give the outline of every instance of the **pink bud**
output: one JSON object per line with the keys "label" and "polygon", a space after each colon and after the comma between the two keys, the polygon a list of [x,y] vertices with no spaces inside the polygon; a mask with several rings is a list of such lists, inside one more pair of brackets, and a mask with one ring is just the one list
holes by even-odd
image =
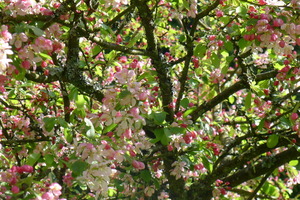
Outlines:
{"label": "pink bud", "polygon": [[279,43],[279,45],[282,49],[283,48],[285,47],[285,43],[282,39]]}
{"label": "pink bud", "polygon": [[264,89],[264,92],[267,97],[270,93],[270,90],[268,89]]}
{"label": "pink bud", "polygon": [[26,69],[30,69],[31,65],[29,61],[27,60],[26,60],[22,62],[22,66]]}
{"label": "pink bud", "polygon": [[167,149],[168,147],[168,151],[173,151],[173,149],[174,149],[172,145],[168,145]]}
{"label": "pink bud", "polygon": [[221,47],[224,45],[224,41],[220,40],[217,42],[217,44],[220,48]]}
{"label": "pink bud", "polygon": [[298,119],[298,114],[296,113],[292,113],[291,115],[291,119],[295,121],[296,120]]}
{"label": "pink bud", "polygon": [[47,62],[43,61],[41,63],[41,67],[43,68],[47,67]]}
{"label": "pink bud", "polygon": [[215,40],[216,36],[217,35],[211,35],[209,36],[208,37],[210,41],[211,41]]}
{"label": "pink bud", "polygon": [[117,43],[121,43],[123,40],[121,36],[119,35],[117,35],[117,40],[116,41]]}
{"label": "pink bud", "polygon": [[191,61],[193,61],[194,67],[195,68],[199,68],[199,60],[196,58],[195,58]]}
{"label": "pink bud", "polygon": [[20,192],[20,191],[19,187],[14,185],[14,187],[13,185],[11,189],[12,193],[16,194]]}

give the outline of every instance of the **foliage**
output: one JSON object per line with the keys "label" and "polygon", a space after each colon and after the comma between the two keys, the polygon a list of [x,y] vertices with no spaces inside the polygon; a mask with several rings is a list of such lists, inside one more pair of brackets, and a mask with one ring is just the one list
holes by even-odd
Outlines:
{"label": "foliage", "polygon": [[5,0],[0,2],[0,115],[0,199],[88,199],[254,199],[291,199],[296,197],[300,181],[299,147],[300,143],[299,90],[300,3],[296,0],[288,1],[266,0],[130,0]]}

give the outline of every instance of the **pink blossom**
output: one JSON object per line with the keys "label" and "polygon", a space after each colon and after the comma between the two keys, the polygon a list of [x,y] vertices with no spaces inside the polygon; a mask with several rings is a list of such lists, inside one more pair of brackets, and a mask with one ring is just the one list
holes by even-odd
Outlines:
{"label": "pink blossom", "polygon": [[74,179],[71,174],[72,173],[69,173],[64,176],[63,177],[63,181],[66,185],[70,187],[72,184],[73,179]]}
{"label": "pink blossom", "polygon": [[122,63],[126,63],[127,61],[127,57],[125,56],[121,56],[119,59],[120,62]]}
{"label": "pink blossom", "polygon": [[42,195],[42,200],[54,200],[55,198],[54,194],[50,192],[47,192]]}
{"label": "pink blossom", "polygon": [[52,41],[49,39],[47,39],[41,36],[42,37],[38,37],[35,41],[35,44],[39,49],[43,51],[44,50],[48,51],[52,51],[53,50]]}
{"label": "pink blossom", "polygon": [[267,4],[265,0],[258,0],[258,3],[261,5],[266,5]]}
{"label": "pink blossom", "polygon": [[50,10],[46,8],[42,7],[41,6],[40,10],[43,15],[49,16],[53,15],[53,12]]}
{"label": "pink blossom", "polygon": [[32,173],[33,171],[33,167],[29,165],[24,165],[20,167],[22,172]]}
{"label": "pink blossom", "polygon": [[7,42],[1,38],[0,39],[0,73],[5,71],[8,66],[9,62],[13,61],[6,56],[14,53],[10,50],[11,48]]}
{"label": "pink blossom", "polygon": [[214,83],[218,83],[222,81],[224,77],[224,75],[222,74],[220,69],[215,69],[212,73],[211,71],[210,78],[213,84]]}
{"label": "pink blossom", "polygon": [[123,135],[124,135],[125,138],[130,139],[132,138],[132,133],[131,129],[126,129]]}
{"label": "pink blossom", "polygon": [[12,35],[11,34],[8,30],[8,26],[4,25],[2,25],[1,28],[1,33],[0,31],[1,35],[0,36],[5,40],[3,41],[7,42],[12,39]]}
{"label": "pink blossom", "polygon": [[146,92],[142,92],[138,94],[138,99],[141,101],[145,101],[148,97],[148,93]]}
{"label": "pink blossom", "polygon": [[130,110],[130,114],[135,118],[138,119],[142,119],[142,118],[139,114],[140,112],[138,107],[134,107]]}
{"label": "pink blossom", "polygon": [[216,16],[218,17],[222,17],[224,15],[223,11],[219,10],[216,11]]}
{"label": "pink blossom", "polygon": [[279,18],[274,20],[273,19],[273,24],[275,27],[279,27],[283,25],[284,23],[285,22],[281,19]]}
{"label": "pink blossom", "polygon": [[59,196],[61,195],[61,191],[62,187],[57,183],[53,183],[49,186],[50,192],[51,190],[53,194],[58,197]]}

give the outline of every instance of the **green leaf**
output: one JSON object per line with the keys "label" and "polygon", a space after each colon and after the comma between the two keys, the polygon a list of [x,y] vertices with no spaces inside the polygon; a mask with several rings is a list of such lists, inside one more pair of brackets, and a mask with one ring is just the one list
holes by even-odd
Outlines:
{"label": "green leaf", "polygon": [[221,73],[225,75],[226,75],[229,67],[230,66],[226,64],[224,67],[222,67]]}
{"label": "green leaf", "polygon": [[54,127],[56,122],[56,118],[45,117],[44,119],[43,117],[43,120],[45,124],[45,126],[44,126],[46,130],[46,131],[50,132]]}
{"label": "green leaf", "polygon": [[232,104],[235,102],[235,97],[234,96],[230,96],[228,99],[229,103]]}
{"label": "green leaf", "polygon": [[212,172],[213,168],[213,166],[211,162],[205,157],[203,155],[202,160],[202,162],[205,168],[210,172]]}
{"label": "green leaf", "polygon": [[262,191],[266,194],[270,196],[277,197],[275,198],[279,197],[279,193],[278,188],[277,188],[273,185],[268,182],[267,182],[263,185],[262,190]]}
{"label": "green leaf", "polygon": [[99,45],[96,46],[92,49],[93,57],[98,55],[101,51],[101,49]]}
{"label": "green leaf", "polygon": [[240,6],[236,8],[236,13],[238,13],[241,17],[242,15],[242,17],[247,15],[248,9],[247,8],[243,6]]}
{"label": "green leaf", "polygon": [[63,127],[66,128],[68,127],[68,124],[63,118],[59,117],[57,119],[59,124]]}
{"label": "green leaf", "polygon": [[75,103],[77,107],[78,109],[79,107],[79,109],[84,107],[85,101],[84,96],[82,95],[77,95],[76,100],[75,98]]}
{"label": "green leaf", "polygon": [[155,123],[159,125],[163,123],[166,118],[166,112],[162,112],[158,113],[153,113],[153,116]]}
{"label": "green leaf", "polygon": [[194,52],[194,56],[202,58],[205,56],[206,52],[206,46],[202,45],[204,44],[199,44],[195,47]]}
{"label": "green leaf", "polygon": [[141,178],[146,182],[149,183],[151,180],[151,176],[152,178],[150,171],[148,170],[142,170],[140,173]]}
{"label": "green leaf", "polygon": [[140,32],[133,38],[132,38],[126,46],[129,47],[133,47],[136,43],[137,41],[141,39],[144,35],[142,32]]}
{"label": "green leaf", "polygon": [[155,78],[157,75],[156,71],[151,70],[153,71],[149,71],[142,73],[139,77],[138,75],[137,81],[142,81],[140,80],[146,79],[147,81],[147,83],[154,82],[155,82]]}
{"label": "green leaf", "polygon": [[79,161],[74,162],[71,166],[70,168],[73,173],[71,174],[75,177],[77,177],[81,175],[83,171],[85,171],[87,169],[88,165],[86,162],[78,160]]}
{"label": "green leaf", "polygon": [[269,148],[273,148],[277,145],[279,140],[279,136],[274,134],[272,136],[271,134],[267,140],[267,147]]}
{"label": "green leaf", "polygon": [[192,112],[196,110],[196,107],[189,109],[184,112],[183,117],[186,117],[192,113]]}
{"label": "green leaf", "polygon": [[171,134],[180,134],[183,133],[181,134],[185,133],[186,129],[181,127],[169,127],[168,130],[169,130]]}
{"label": "green leaf", "polygon": [[297,166],[299,162],[298,160],[291,160],[289,163],[290,166]]}
{"label": "green leaf", "polygon": [[129,90],[125,90],[125,91],[120,92],[119,97],[121,99],[123,99],[129,95],[131,95],[131,92]]}
{"label": "green leaf", "polygon": [[35,26],[28,25],[28,26],[33,32],[36,36],[42,36],[44,33],[44,31],[39,28]]}
{"label": "green leaf", "polygon": [[265,119],[264,117],[260,122],[257,128],[259,130],[260,130],[264,127]]}
{"label": "green leaf", "polygon": [[228,16],[224,16],[219,18],[220,22],[223,22],[223,24],[227,24],[230,20],[230,17]]}
{"label": "green leaf", "polygon": [[162,128],[158,128],[160,129],[156,129],[153,131],[156,137],[156,138],[160,140],[164,134],[164,129]]}
{"label": "green leaf", "polygon": [[109,188],[108,191],[108,196],[111,197],[115,196],[117,193],[117,191],[111,188]]}
{"label": "green leaf", "polygon": [[75,100],[77,98],[78,94],[78,89],[75,87],[73,87],[70,91],[68,96],[70,99],[71,100]]}
{"label": "green leaf", "polygon": [[284,125],[288,127],[291,127],[291,122],[289,118],[288,117],[284,117],[284,116],[280,118],[280,122],[283,126]]}
{"label": "green leaf", "polygon": [[90,119],[86,118],[84,118],[84,122],[85,122],[87,127],[87,131],[86,134],[88,138],[94,138],[96,136],[94,126]]}
{"label": "green leaf", "polygon": [[245,109],[248,110],[251,106],[252,93],[250,92],[249,91],[245,99]]}
{"label": "green leaf", "polygon": [[68,143],[72,143],[73,139],[73,135],[71,130],[67,128],[65,129],[64,130],[64,136],[66,140]]}
{"label": "green leaf", "polygon": [[238,42],[238,46],[242,49],[246,47],[247,47],[250,42],[245,40],[244,38],[240,39]]}
{"label": "green leaf", "polygon": [[[230,41],[228,41],[224,43],[224,46],[226,50],[230,52],[231,51],[234,49],[233,43]],[[228,57],[232,57],[234,56],[230,56]]]}
{"label": "green leaf", "polygon": [[104,128],[103,132],[104,134],[112,131],[116,128],[117,124],[112,124]]}
{"label": "green leaf", "polygon": [[15,67],[17,68],[19,73],[15,74],[14,72],[14,77],[18,80],[23,80],[26,74],[26,73],[25,69],[20,67]]}
{"label": "green leaf", "polygon": [[183,98],[180,103],[181,106],[185,108],[187,108],[189,103],[189,100],[187,98]]}
{"label": "green leaf", "polygon": [[171,140],[170,135],[171,135],[171,131],[167,128],[162,129],[164,130],[164,133],[161,138],[161,143],[164,145],[168,145]]}
{"label": "green leaf", "polygon": [[217,69],[220,65],[220,62],[221,60],[217,54],[213,54],[211,57],[212,65],[216,67]]}
{"label": "green leaf", "polygon": [[41,156],[41,154],[39,153],[33,153],[31,154],[27,157],[27,159],[26,164],[32,166],[34,166],[37,161],[38,161]]}
{"label": "green leaf", "polygon": [[50,154],[48,154],[44,156],[45,162],[47,165],[48,166],[52,166],[52,164],[54,161],[54,156]]}
{"label": "green leaf", "polygon": [[40,56],[45,59],[52,60],[52,57],[47,54],[43,53],[39,53]]}

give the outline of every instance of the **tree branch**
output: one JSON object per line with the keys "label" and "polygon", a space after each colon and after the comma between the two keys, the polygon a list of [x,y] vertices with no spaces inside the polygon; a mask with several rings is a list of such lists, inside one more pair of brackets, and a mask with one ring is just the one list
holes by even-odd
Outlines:
{"label": "tree branch", "polygon": [[163,56],[160,52],[155,38],[154,27],[154,22],[152,12],[147,5],[147,1],[143,0],[132,0],[133,4],[137,7],[142,24],[144,28],[147,42],[147,48],[148,54],[151,59],[153,65],[157,72],[159,80],[159,86],[161,91],[163,108],[167,114],[166,121],[171,122],[174,120],[174,110],[169,106],[173,101],[173,88],[170,76],[169,64],[164,60]]}
{"label": "tree branch", "polygon": [[[242,79],[231,86],[225,89],[219,94],[209,101],[207,102],[202,103],[196,110],[191,113],[192,119],[195,122],[201,115],[210,110],[223,101],[236,92],[242,89],[249,88],[249,85],[247,81],[248,80]],[[278,70],[274,70],[269,72],[259,74],[256,76],[255,81],[257,82],[272,78],[276,76],[278,72],[276,71]]]}
{"label": "tree branch", "polygon": [[[229,182],[231,187],[234,187],[244,182],[255,178],[274,170],[275,169],[288,162],[291,160],[295,160],[299,159],[300,155],[300,154],[295,147],[293,147],[289,149],[278,154],[273,157],[271,163],[269,157],[265,157],[262,161],[257,164],[253,166],[251,166],[251,165],[246,168],[240,170],[222,180],[225,182]],[[267,162],[268,164],[265,163]]]}

